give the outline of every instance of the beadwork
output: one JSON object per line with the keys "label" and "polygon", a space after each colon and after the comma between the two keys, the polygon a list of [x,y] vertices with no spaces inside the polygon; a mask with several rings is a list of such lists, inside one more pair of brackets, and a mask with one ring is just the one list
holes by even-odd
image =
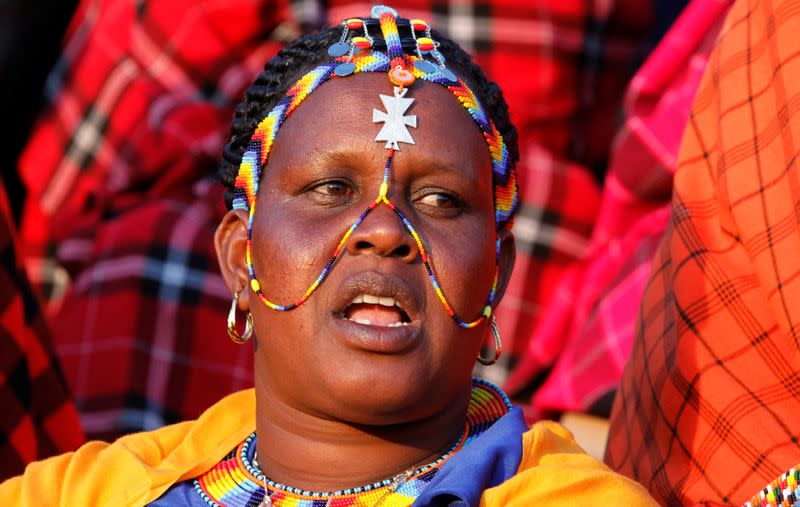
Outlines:
{"label": "beadwork", "polygon": [[797,507],[800,503],[800,464],[785,473],[764,488],[748,502],[744,504],[744,507]]}
{"label": "beadwork", "polygon": [[509,399],[499,388],[482,379],[474,378],[470,400],[467,411],[466,428],[458,442],[445,454],[432,463],[403,474],[367,485],[330,492],[312,492],[276,483],[265,477],[254,463],[256,435],[252,434],[213,468],[193,481],[195,490],[211,507],[256,506],[263,502],[266,491],[274,507],[370,507],[377,505],[381,507],[405,507],[411,504],[436,475],[441,466],[452,456],[488,429],[512,407]]}
{"label": "beadwork", "polygon": [[[306,97],[327,80],[355,73],[372,72],[388,72],[395,85],[402,87],[414,81],[408,76],[444,86],[449,89],[477,124],[486,141],[492,165],[496,231],[509,228],[518,202],[516,175],[508,150],[500,133],[485,113],[472,90],[444,66],[443,56],[435,49],[437,43],[430,38],[430,26],[416,19],[411,31],[416,41],[416,56],[404,54],[397,28],[395,11],[389,7],[378,6],[373,9],[373,16],[379,19],[380,27],[387,46],[386,53],[373,49],[354,56],[352,45],[347,55],[332,56],[343,53],[340,45],[346,42],[348,27],[363,28],[363,38],[372,41],[365,22],[357,23],[355,18],[345,20],[342,39],[329,50],[332,60],[317,67],[298,80],[278,103],[258,125],[243,156],[235,182],[233,208],[249,211],[247,230],[246,258],[252,289],[266,306],[276,311],[290,311],[303,304],[324,280],[353,232],[376,206],[384,204],[395,212],[418,247],[426,270],[438,298],[450,317],[462,328],[474,327],[490,317],[498,283],[500,239],[496,238],[496,261],[495,276],[484,307],[479,317],[471,321],[462,320],[449,303],[437,280],[428,255],[419,236],[408,219],[387,197],[390,166],[395,150],[389,147],[384,175],[377,198],[347,229],[320,273],[301,297],[291,304],[283,305],[271,301],[266,297],[258,280],[252,260],[252,233],[259,183],[277,132],[286,119]],[[431,51],[438,65],[424,59],[420,44]],[[416,27],[425,28],[425,37],[417,38]]]}

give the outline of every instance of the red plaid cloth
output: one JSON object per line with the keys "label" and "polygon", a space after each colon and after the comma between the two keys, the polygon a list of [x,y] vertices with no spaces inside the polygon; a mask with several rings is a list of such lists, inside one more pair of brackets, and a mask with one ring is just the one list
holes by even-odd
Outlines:
{"label": "red plaid cloth", "polygon": [[[552,302],[529,343],[527,352],[506,385],[512,392],[546,367],[552,367],[552,371],[541,388],[533,396],[533,415],[564,411],[608,411],[632,345],[636,317],[652,258],[667,224],[673,171],[681,134],[688,119],[692,101],[729,2],[720,0],[694,0],[686,9],[633,79],[626,96],[626,119],[615,141],[597,220],[587,255],[568,270],[553,293]],[[605,402],[608,407],[592,407]]]}
{"label": "red plaid cloth", "polygon": [[[303,28],[370,11],[368,3],[299,1],[286,5],[262,1],[101,2],[84,0],[73,22],[63,57],[49,80],[50,105],[38,123],[19,165],[30,193],[22,224],[30,274],[47,292],[69,273],[73,283],[56,316],[55,339],[88,434],[105,437],[193,417],[223,395],[250,383],[249,350],[227,343],[224,320],[230,296],[222,285],[211,245],[211,234],[221,212],[206,190],[193,193],[192,187],[217,161],[235,102],[278,43]],[[409,0],[393,4],[403,16],[427,18],[462,42],[503,89],[520,132],[522,203],[515,230],[519,248],[515,273],[498,315],[508,355],[484,374],[501,381],[523,351],[564,270],[585,252],[599,203],[597,177],[589,167],[603,167],[611,138],[615,114],[640,44],[650,28],[650,4],[637,1],[562,2],[533,8],[524,0],[447,3]]]}
{"label": "red plaid cloth", "polygon": [[798,462],[800,451],[800,179],[797,156],[800,149],[800,3],[796,0],[739,1],[734,5],[724,25],[696,97],[679,156],[669,228],[655,258],[640,311],[634,346],[614,408],[606,460],[611,466],[641,482],[657,500],[666,505],[708,504],[742,504],[764,485]]}
{"label": "red plaid cloth", "polygon": [[[225,316],[231,297],[221,278],[213,245],[213,232],[225,211],[220,187],[201,181],[215,169],[233,110],[243,91],[280,45],[264,36],[286,29],[280,22],[287,6],[246,0],[221,2],[82,2],[61,60],[50,78],[52,103],[40,120],[19,165],[30,192],[22,224],[32,272],[42,282],[58,281],[59,266],[68,267],[72,286],[53,316],[55,344],[88,435],[108,440],[126,432],[150,429],[195,416],[224,395],[252,384],[251,350],[231,344],[225,330]],[[58,259],[40,255],[58,244]]]}
{"label": "red plaid cloth", "polygon": [[0,481],[21,473],[27,463],[77,448],[84,440],[76,409],[70,398],[53,352],[49,331],[19,260],[14,243],[14,230],[4,188],[0,182],[0,405],[3,414],[0,418]]}

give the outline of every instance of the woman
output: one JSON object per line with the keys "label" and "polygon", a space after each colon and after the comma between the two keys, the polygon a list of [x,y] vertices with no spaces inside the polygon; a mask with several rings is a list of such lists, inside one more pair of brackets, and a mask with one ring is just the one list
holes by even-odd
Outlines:
{"label": "woman", "polygon": [[220,225],[215,239],[224,278],[233,295],[228,332],[236,342],[254,341],[255,389],[227,397],[195,421],[123,438],[113,444],[89,443],[75,453],[29,466],[26,475],[1,486],[0,497],[10,504],[139,505],[300,505],[304,506],[487,505],[526,505],[555,502],[648,505],[652,502],[642,488],[584,454],[565,430],[549,422],[529,428],[499,388],[469,377],[476,358],[489,364],[500,354],[501,342],[491,316],[514,264],[514,240],[509,228],[517,202],[515,173],[516,135],[500,92],[456,45],[431,31],[424,21],[398,19],[393,9],[378,6],[369,18],[348,19],[342,25],[293,42],[268,63],[237,109],[220,176],[229,188],[233,208]]}

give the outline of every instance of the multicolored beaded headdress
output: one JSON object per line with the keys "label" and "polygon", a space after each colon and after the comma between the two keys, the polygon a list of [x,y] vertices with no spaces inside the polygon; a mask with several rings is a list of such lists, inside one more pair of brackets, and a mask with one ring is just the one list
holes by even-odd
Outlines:
{"label": "multicolored beaded headdress", "polygon": [[[416,116],[403,115],[414,99],[405,97],[408,88],[418,79],[446,86],[475,121],[486,140],[492,164],[496,231],[509,228],[518,201],[516,175],[508,150],[500,133],[485,113],[472,90],[445,66],[445,61],[438,49],[438,43],[431,38],[430,27],[423,20],[400,20],[404,26],[407,22],[413,41],[412,55],[404,53],[395,10],[384,5],[372,8],[372,18],[354,18],[346,20],[340,40],[329,48],[330,61],[313,69],[296,82],[257,127],[243,156],[235,183],[233,208],[249,210],[246,259],[251,279],[251,288],[268,307],[280,311],[291,311],[303,304],[324,280],[342,251],[349,237],[371,211],[381,204],[385,204],[396,214],[415,241],[435,292],[448,313],[461,328],[471,328],[490,317],[498,280],[498,267],[482,314],[476,320],[464,321],[455,313],[438,283],[422,240],[406,216],[387,198],[389,177],[392,160],[401,143],[414,143],[407,127],[416,127]],[[365,72],[387,72],[394,89],[394,96],[379,95],[387,111],[373,110],[373,122],[385,123],[374,140],[386,141],[387,155],[383,179],[377,197],[343,235],[329,260],[319,275],[300,299],[290,305],[281,305],[268,300],[263,293],[252,263],[251,242],[259,183],[277,132],[286,119],[306,97],[327,80]],[[496,240],[496,254],[499,259],[500,241],[499,236]],[[385,52],[377,50],[385,46]]]}

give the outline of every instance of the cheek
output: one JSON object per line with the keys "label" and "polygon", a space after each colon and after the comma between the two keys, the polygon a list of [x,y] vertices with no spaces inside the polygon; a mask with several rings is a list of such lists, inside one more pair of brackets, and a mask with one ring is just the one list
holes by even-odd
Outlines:
{"label": "cheek", "polygon": [[[340,235],[335,218],[330,218],[310,220],[283,203],[261,199],[254,220],[251,254],[256,275],[265,298],[274,304],[285,305],[296,303],[313,283],[327,262]],[[278,382],[284,390],[292,387],[283,383],[294,377],[292,373],[303,367],[303,361],[307,361],[315,355],[313,336],[319,333],[319,311],[317,293],[300,307],[290,311],[275,311],[256,299],[253,315],[259,343],[259,352],[255,357],[272,383]]]}
{"label": "cheek", "polygon": [[479,317],[485,305],[494,279],[496,262],[495,251],[495,237],[494,224],[480,219],[468,227],[458,227],[448,231],[428,234],[424,245],[428,250],[435,275],[445,295],[455,311],[462,320],[469,322]]}
{"label": "cheek", "polygon": [[292,212],[291,208],[286,206],[272,206],[268,204],[257,209],[253,230],[251,254],[255,271],[265,297],[274,303],[286,305],[296,302],[305,292],[323,269],[346,225],[342,226],[333,218],[306,220],[302,214]]}

